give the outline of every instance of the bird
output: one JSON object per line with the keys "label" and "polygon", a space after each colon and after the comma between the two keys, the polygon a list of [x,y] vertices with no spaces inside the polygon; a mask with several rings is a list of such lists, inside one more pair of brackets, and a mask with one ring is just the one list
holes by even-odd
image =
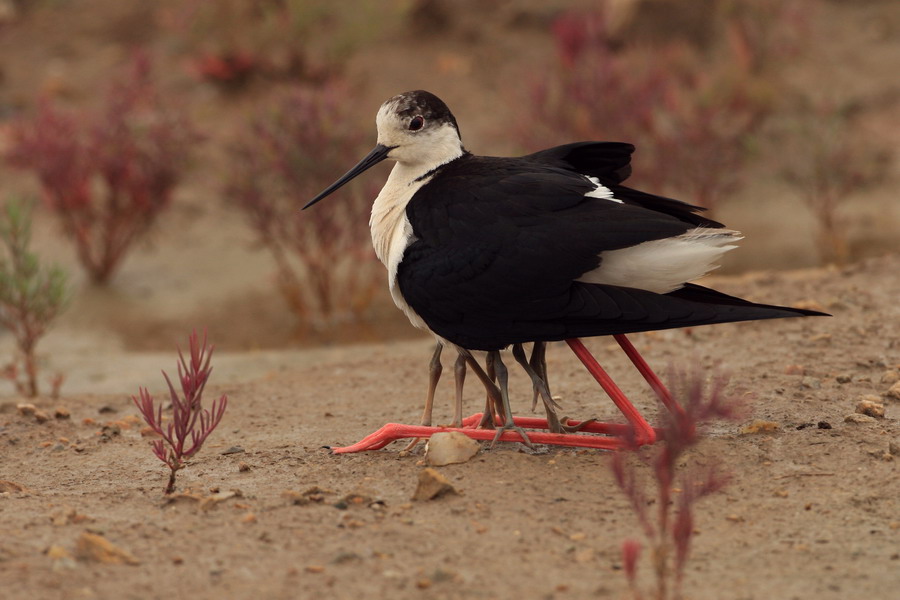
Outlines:
{"label": "bird", "polygon": [[515,423],[508,403],[507,372],[499,351],[524,343],[566,341],[605,388],[598,371],[589,366],[580,338],[613,335],[654,388],[645,363],[624,334],[741,321],[823,315],[817,311],[751,302],[691,282],[716,269],[723,254],[735,248],[742,235],[703,215],[703,207],[623,186],[630,174],[634,145],[625,142],[585,141],[560,145],[520,157],[477,156],[465,149],[456,118],[441,98],[423,89],[394,96],[383,103],[376,114],[377,141],[372,151],[302,208],[308,209],[384,159],[396,162],[373,205],[369,225],[376,254],[387,269],[389,290],[394,302],[415,327],[431,332],[441,345],[455,347],[462,357],[482,350],[496,366],[505,422],[497,430],[495,439],[510,429],[528,438]]}

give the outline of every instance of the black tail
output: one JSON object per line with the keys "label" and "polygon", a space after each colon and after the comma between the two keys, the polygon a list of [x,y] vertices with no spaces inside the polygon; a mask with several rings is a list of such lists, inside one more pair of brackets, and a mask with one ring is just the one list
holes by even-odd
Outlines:
{"label": "black tail", "polygon": [[[566,307],[565,313],[546,323],[529,322],[533,340],[544,341],[581,337],[629,333],[735,322],[811,316],[831,316],[818,311],[755,303],[694,284],[688,284],[678,290],[665,294],[658,294],[640,289],[592,284],[573,284],[573,297]],[[535,328],[543,324],[548,331],[537,332]]]}
{"label": "black tail", "polygon": [[665,295],[693,302],[716,305],[723,308],[719,312],[724,316],[730,313],[734,316],[736,321],[805,316],[831,316],[830,314],[813,310],[755,303],[708,288],[689,283],[683,287]]}

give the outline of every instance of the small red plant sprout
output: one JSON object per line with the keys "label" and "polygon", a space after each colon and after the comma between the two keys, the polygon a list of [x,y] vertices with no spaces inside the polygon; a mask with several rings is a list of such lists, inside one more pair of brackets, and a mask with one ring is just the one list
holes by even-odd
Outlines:
{"label": "small red plant sprout", "polygon": [[187,361],[179,348],[178,373],[183,396],[178,394],[168,375],[162,371],[168,385],[172,406],[172,418],[164,427],[163,405],[156,406],[154,399],[146,388],[139,388],[139,398],[132,395],[132,400],[140,411],[145,421],[161,438],[151,443],[154,454],[170,468],[170,475],[165,494],[174,493],[176,472],[185,466],[185,461],[198,452],[205,441],[222,419],[227,405],[227,396],[223,394],[218,400],[213,402],[211,410],[202,409],[202,394],[212,369],[210,365],[213,347],[207,345],[206,333],[201,344],[195,330],[189,337],[190,361]]}
{"label": "small red plant sprout", "polygon": [[[684,575],[694,531],[694,509],[697,501],[720,490],[727,484],[729,477],[717,463],[701,465],[685,454],[703,439],[702,424],[712,420],[726,419],[737,420],[742,413],[739,403],[723,391],[727,382],[724,377],[715,378],[706,393],[703,377],[698,374],[691,377],[679,372],[674,378],[676,395],[682,402],[683,411],[672,413],[661,411],[666,415],[660,429],[665,442],[650,449],[634,444],[613,455],[611,465],[617,484],[624,493],[640,524],[649,547],[656,585],[653,597],[657,600],[680,598]],[[637,579],[637,568],[642,546],[637,540],[629,539],[622,544],[623,566],[634,600],[643,598]],[[656,508],[655,515],[650,508],[653,504]],[[648,470],[652,476],[643,476]]]}

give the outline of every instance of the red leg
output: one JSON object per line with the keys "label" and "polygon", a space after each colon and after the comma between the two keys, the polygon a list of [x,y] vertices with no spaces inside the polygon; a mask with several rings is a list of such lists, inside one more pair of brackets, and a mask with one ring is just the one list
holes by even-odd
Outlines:
{"label": "red leg", "polygon": [[671,412],[676,413],[683,413],[683,409],[672,397],[669,391],[650,367],[630,341],[624,334],[618,334],[613,336],[622,349],[653,390],[664,405]]}
{"label": "red leg", "polygon": [[[446,428],[409,425],[391,423],[384,426],[379,430],[353,445],[329,449],[335,454],[377,450],[396,440],[411,437],[424,438],[440,432],[458,431],[473,439],[485,441],[494,440],[496,432],[492,430],[465,428]],[[528,433],[531,442],[541,444],[602,449],[620,449],[624,444],[622,438],[628,431],[629,425],[606,424],[606,430],[599,432],[609,434],[601,436],[578,434],[559,434],[537,431]],[[515,431],[506,431],[499,436],[499,441],[524,442],[523,438]],[[528,427],[517,417],[516,422]],[[545,421],[540,419],[534,421]]]}
{"label": "red leg", "polygon": [[610,377],[578,338],[573,338],[565,341],[614,402],[634,429],[636,441],[639,445],[650,444],[656,442],[656,433]]}

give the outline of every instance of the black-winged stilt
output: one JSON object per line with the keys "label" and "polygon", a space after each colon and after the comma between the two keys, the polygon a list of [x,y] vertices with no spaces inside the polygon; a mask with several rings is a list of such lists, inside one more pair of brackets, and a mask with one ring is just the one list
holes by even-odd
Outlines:
{"label": "black-winged stilt", "polygon": [[[587,351],[579,337],[612,335],[670,410],[680,410],[661,383],[623,334],[729,322],[823,314],[813,311],[753,303],[690,283],[715,268],[721,255],[734,247],[741,234],[701,215],[702,208],[621,186],[630,173],[631,144],[612,142],[585,142],[563,145],[517,158],[474,156],[463,147],[457,121],[443,101],[422,90],[403,93],[386,101],[377,112],[377,145],[364,159],[303,207],[307,209],[383,159],[397,161],[374,203],[369,224],[376,253],[387,269],[391,296],[415,327],[431,331],[442,344],[454,346],[474,366],[470,351],[486,351],[496,366],[505,421],[496,434],[471,428],[478,416],[464,420],[464,433],[478,439],[528,440],[520,426],[547,426],[546,420],[512,418],[500,350],[526,342],[566,341],[624,414],[630,426],[592,423],[584,430],[614,437],[530,432],[531,441],[613,448],[629,427],[639,442],[652,443],[657,435]],[[436,428],[389,425],[356,445],[335,451],[374,450],[399,437],[428,437]]]}

